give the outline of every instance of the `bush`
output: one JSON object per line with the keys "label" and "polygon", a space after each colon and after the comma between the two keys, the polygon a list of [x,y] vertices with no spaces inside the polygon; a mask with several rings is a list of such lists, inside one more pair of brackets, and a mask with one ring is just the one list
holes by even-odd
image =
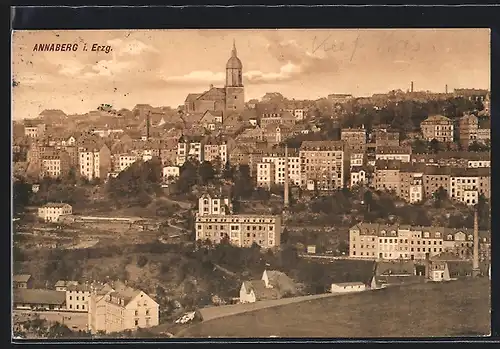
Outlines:
{"label": "bush", "polygon": [[145,256],[141,255],[140,257],[139,255],[137,262],[137,266],[141,268],[145,266],[148,262],[148,258]]}

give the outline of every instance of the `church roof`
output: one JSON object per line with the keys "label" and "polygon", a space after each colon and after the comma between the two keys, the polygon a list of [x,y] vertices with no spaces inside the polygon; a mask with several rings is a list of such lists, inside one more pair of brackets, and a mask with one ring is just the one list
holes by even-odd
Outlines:
{"label": "church roof", "polygon": [[202,94],[191,93],[187,95],[185,102],[192,102],[198,99]]}

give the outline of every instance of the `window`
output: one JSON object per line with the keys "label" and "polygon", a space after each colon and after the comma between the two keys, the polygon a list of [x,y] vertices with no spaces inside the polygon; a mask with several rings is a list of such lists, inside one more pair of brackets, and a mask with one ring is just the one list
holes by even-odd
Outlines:
{"label": "window", "polygon": [[79,309],[79,305],[77,303],[76,308],[77,309]]}
{"label": "window", "polygon": [[146,315],[150,315],[150,311],[148,308],[146,311]]}
{"label": "window", "polygon": [[138,326],[139,324],[139,320],[137,319],[135,319],[135,326]]}
{"label": "window", "polygon": [[135,310],[135,316],[138,316],[138,310]]}
{"label": "window", "polygon": [[78,301],[79,300],[79,296],[76,296],[76,300]]}
{"label": "window", "polygon": [[69,300],[72,300],[72,296],[69,296]]}
{"label": "window", "polygon": [[86,300],[85,299],[84,295],[83,297],[82,295],[82,301]]}
{"label": "window", "polygon": [[85,305],[82,305],[82,309],[84,310],[85,309]]}
{"label": "window", "polygon": [[70,304],[69,308],[72,309],[72,304]]}

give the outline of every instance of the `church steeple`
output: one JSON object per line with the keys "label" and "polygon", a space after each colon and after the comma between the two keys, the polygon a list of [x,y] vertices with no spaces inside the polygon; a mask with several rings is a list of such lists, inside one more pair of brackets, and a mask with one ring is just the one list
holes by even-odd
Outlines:
{"label": "church steeple", "polygon": [[237,52],[235,42],[233,39],[233,44],[232,53],[226,65],[226,87],[239,87],[243,86],[242,81],[242,68],[243,70],[242,64],[240,60],[237,56]]}
{"label": "church steeple", "polygon": [[232,57],[237,57],[237,52],[235,43],[235,39],[233,39],[233,44],[232,53]]}

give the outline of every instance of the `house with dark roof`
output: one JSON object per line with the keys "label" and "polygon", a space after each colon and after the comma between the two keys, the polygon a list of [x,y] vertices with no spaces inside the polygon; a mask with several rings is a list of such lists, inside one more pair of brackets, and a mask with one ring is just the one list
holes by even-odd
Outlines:
{"label": "house with dark roof", "polygon": [[13,276],[13,287],[17,289],[28,289],[32,288],[33,279],[31,275],[27,274],[18,274]]}

